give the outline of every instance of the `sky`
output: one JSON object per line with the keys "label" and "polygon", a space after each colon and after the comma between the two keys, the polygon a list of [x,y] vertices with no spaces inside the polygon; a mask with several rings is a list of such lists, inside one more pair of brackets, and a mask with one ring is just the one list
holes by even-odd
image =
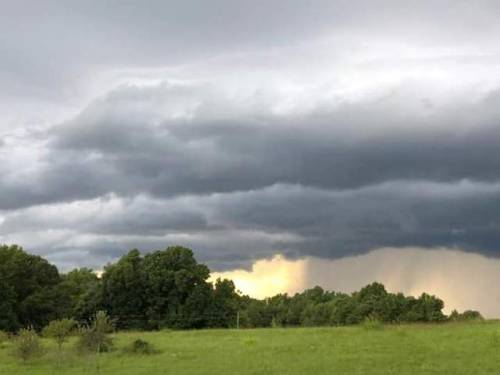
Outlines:
{"label": "sky", "polygon": [[417,294],[428,290],[444,298],[447,307],[482,309],[489,316],[500,316],[500,300],[492,294],[499,274],[500,233],[500,4],[496,1],[381,1],[305,0],[119,1],[12,1],[0,1],[0,243],[19,244],[66,270],[86,266],[98,270],[132,248],[149,251],[176,245],[187,246],[218,275],[232,276],[242,291],[259,296],[300,290],[319,283],[328,289],[350,291],[376,279],[385,282],[390,290]]}

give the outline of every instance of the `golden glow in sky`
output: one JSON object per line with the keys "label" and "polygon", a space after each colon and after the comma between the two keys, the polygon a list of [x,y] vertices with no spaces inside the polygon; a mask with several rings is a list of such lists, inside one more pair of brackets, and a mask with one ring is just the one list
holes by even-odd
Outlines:
{"label": "golden glow in sky", "polygon": [[384,248],[363,255],[331,260],[312,258],[288,260],[281,256],[255,262],[250,271],[238,270],[211,274],[213,280],[219,277],[232,279],[240,291],[253,297],[262,298],[281,293],[293,294],[320,284],[324,289],[346,292],[352,292],[374,281],[382,282],[388,290],[417,296],[424,292],[436,295],[445,301],[445,312],[449,313],[453,308],[462,311],[468,309],[479,310],[486,318],[500,318],[500,297],[496,291],[497,280],[500,273],[500,260],[488,258],[481,255],[443,248],[426,250],[419,248],[410,248],[398,249]]}
{"label": "golden glow in sky", "polygon": [[306,283],[307,260],[286,260],[282,255],[278,255],[270,259],[259,260],[254,263],[250,271],[244,270],[237,270],[217,273],[217,272],[212,273],[211,279],[226,278],[233,280],[238,290],[255,298],[263,298],[284,292],[293,293],[301,291]]}

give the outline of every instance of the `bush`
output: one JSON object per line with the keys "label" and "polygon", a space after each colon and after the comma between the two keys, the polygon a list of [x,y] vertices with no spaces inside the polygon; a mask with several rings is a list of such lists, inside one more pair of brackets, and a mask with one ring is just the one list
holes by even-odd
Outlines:
{"label": "bush", "polygon": [[43,336],[53,339],[57,343],[58,347],[57,366],[60,368],[65,359],[62,349],[63,344],[68,340],[69,336],[73,333],[76,326],[76,321],[72,319],[61,319],[52,321],[44,328],[42,332]]}
{"label": "bush", "polygon": [[382,330],[384,326],[383,327],[383,323],[378,319],[373,317],[368,317],[363,321],[362,325],[364,329],[371,330]]}
{"label": "bush", "polygon": [[5,332],[1,330],[0,331],[0,349],[3,345],[3,344],[9,340],[9,335]]}
{"label": "bush", "polygon": [[32,327],[27,329],[21,329],[18,334],[14,342],[15,346],[15,355],[19,358],[24,362],[26,362],[31,359],[38,356],[42,354],[42,347],[38,335]]}
{"label": "bush", "polygon": [[109,317],[105,311],[98,311],[92,320],[90,325],[85,327],[80,327],[80,338],[78,344],[79,349],[83,351],[98,353],[107,352],[112,348],[112,339],[107,335],[114,330],[114,323]]}
{"label": "bush", "polygon": [[125,350],[127,353],[143,355],[147,355],[156,354],[159,352],[153,345],[146,341],[141,339],[134,340]]}
{"label": "bush", "polygon": [[72,334],[74,329],[76,326],[76,321],[72,319],[62,319],[60,320],[51,321],[43,330],[42,334],[46,337],[54,339],[58,346],[61,350],[62,345],[67,341],[68,337]]}

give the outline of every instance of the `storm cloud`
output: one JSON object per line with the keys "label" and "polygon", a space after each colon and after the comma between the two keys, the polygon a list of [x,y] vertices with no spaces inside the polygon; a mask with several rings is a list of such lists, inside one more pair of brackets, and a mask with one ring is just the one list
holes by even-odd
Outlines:
{"label": "storm cloud", "polygon": [[65,268],[84,265],[98,268],[133,247],[150,250],[178,244],[194,247],[197,257],[219,271],[251,266],[252,262],[280,254],[292,259],[310,257],[335,259],[366,253],[379,248],[448,248],[495,257],[500,256],[500,62],[498,8],[497,2],[420,2],[406,5],[393,1],[377,1],[362,5],[343,1],[236,2],[220,0],[205,4],[197,2],[70,2],[20,2],[6,4],[0,23],[0,81],[2,88],[0,110],[0,242],[19,243]]}

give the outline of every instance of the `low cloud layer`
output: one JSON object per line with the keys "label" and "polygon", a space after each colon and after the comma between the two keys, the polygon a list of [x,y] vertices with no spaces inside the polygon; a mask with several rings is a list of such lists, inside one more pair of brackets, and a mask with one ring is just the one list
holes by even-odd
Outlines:
{"label": "low cloud layer", "polygon": [[36,134],[32,139],[34,152],[26,154],[22,143],[26,138],[7,140],[4,148],[4,177],[0,183],[2,219],[0,234],[5,241],[23,241],[45,251],[56,260],[69,251],[93,254],[89,259],[96,265],[117,256],[129,247],[152,249],[171,243],[180,243],[195,247],[201,259],[218,268],[237,267],[280,252],[290,257],[313,256],[335,258],[361,253],[380,247],[419,246],[423,247],[450,246],[494,256],[499,252],[500,186],[497,181],[500,144],[497,126],[496,91],[472,103],[444,105],[434,109],[412,108],[413,98],[407,98],[404,87],[390,95],[401,105],[391,110],[390,100],[365,99],[346,104],[333,102],[329,107],[320,102],[307,109],[296,107],[278,113],[274,105],[284,99],[268,100],[268,91],[259,96],[243,92],[240,101],[228,96],[224,86],[211,84],[161,84],[146,87],[125,86],[94,102],[75,118]]}

